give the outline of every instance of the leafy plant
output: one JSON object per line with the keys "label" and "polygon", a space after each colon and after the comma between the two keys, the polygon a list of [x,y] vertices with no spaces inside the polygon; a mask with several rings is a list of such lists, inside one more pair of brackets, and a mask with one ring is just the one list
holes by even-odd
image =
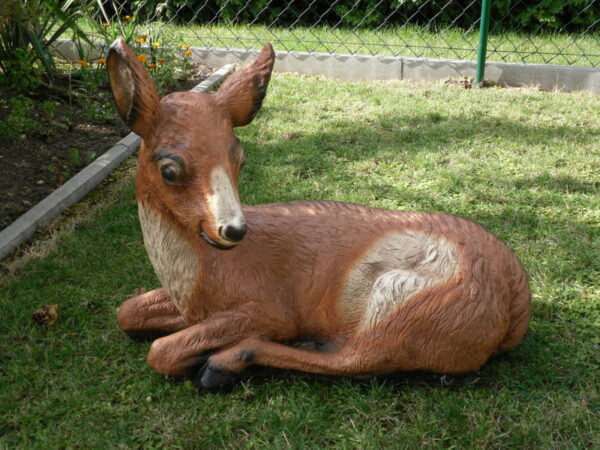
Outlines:
{"label": "leafy plant", "polygon": [[43,110],[46,117],[51,121],[54,117],[56,112],[56,103],[52,101],[43,101],[41,105],[42,110]]}
{"label": "leafy plant", "polygon": [[80,166],[81,164],[80,152],[79,151],[77,148],[70,148],[69,153],[70,153],[71,161],[75,166]]}
{"label": "leafy plant", "polygon": [[17,138],[24,134],[29,134],[35,131],[38,127],[38,122],[29,117],[33,103],[32,99],[19,95],[12,98],[8,101],[4,100],[0,100],[0,137],[9,141]]}
{"label": "leafy plant", "polygon": [[[74,0],[59,1],[55,0],[4,0],[0,5],[0,71],[8,81],[20,87],[27,88],[31,78],[38,76],[44,72],[51,81],[54,79],[56,69],[51,49],[56,40],[69,31],[82,40],[89,41],[76,22],[81,16],[81,11],[74,6]],[[23,79],[27,81],[24,86],[18,81]]]}
{"label": "leafy plant", "polygon": [[135,13],[129,14],[122,14],[122,7],[113,1],[109,3],[110,7],[110,11],[114,11],[114,14],[109,14],[106,9],[102,0],[96,0],[98,9],[93,8],[94,4],[93,2],[88,6],[87,16],[91,19],[90,24],[94,27],[96,36],[100,37],[104,43],[109,44],[119,37],[123,37],[128,44],[132,43],[137,34],[137,17]]}

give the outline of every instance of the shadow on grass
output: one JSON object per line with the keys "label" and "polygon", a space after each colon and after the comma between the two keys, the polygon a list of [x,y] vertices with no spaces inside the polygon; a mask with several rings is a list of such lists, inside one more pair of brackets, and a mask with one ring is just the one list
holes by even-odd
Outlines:
{"label": "shadow on grass", "polygon": [[[577,260],[593,264],[592,241],[598,238],[598,229],[594,224],[580,217],[567,214],[550,216],[541,207],[567,202],[563,194],[598,195],[598,181],[572,175],[552,175],[546,171],[540,174],[518,173],[511,177],[487,168],[483,172],[469,173],[462,165],[454,174],[448,158],[460,150],[462,141],[465,148],[472,148],[475,141],[484,144],[498,143],[498,148],[476,148],[468,155],[476,164],[480,158],[495,158],[492,162],[502,167],[502,155],[508,152],[499,146],[510,146],[511,164],[519,165],[519,156],[526,162],[532,158],[526,153],[535,146],[535,152],[548,152],[552,167],[569,166],[568,156],[560,152],[552,163],[552,150],[556,145],[578,147],[599,142],[600,129],[564,126],[533,126],[523,123],[486,117],[448,118],[430,113],[419,117],[374,117],[366,123],[336,121],[327,125],[327,131],[305,134],[274,135],[264,144],[244,144],[249,158],[247,181],[262,186],[274,201],[300,200],[307,197],[278,199],[279,184],[265,172],[264,167],[277,167],[290,172],[300,181],[316,179],[323,174],[339,173],[350,178],[359,175],[343,172],[340,164],[363,161],[380,162],[406,162],[424,152],[445,155],[436,163],[445,167],[437,194],[416,190],[405,184],[407,180],[365,183],[359,188],[374,200],[391,199],[400,204],[417,204],[426,210],[447,212],[468,216],[513,245],[515,236],[526,241],[541,241],[554,234],[553,245],[557,246],[560,254],[572,256],[573,272],[584,268]],[[451,195],[467,192],[473,197],[470,203],[456,201]],[[328,199],[307,188],[307,193],[313,200]],[[267,119],[278,114],[277,108],[270,108],[265,115]],[[565,276],[566,271],[562,268],[551,276],[557,279]],[[261,167],[253,166],[253,159],[261,160]],[[327,179],[328,184],[335,185],[336,181]],[[327,158],[328,154],[335,154],[337,158]],[[244,201],[244,184],[240,195]]]}
{"label": "shadow on grass", "polygon": [[535,176],[527,176],[515,179],[514,182],[515,188],[521,189],[538,188],[543,188],[544,190],[562,193],[572,193],[595,194],[600,193],[600,181],[584,181],[571,176],[566,175],[554,176],[544,172],[543,174]]}
{"label": "shadow on grass", "polygon": [[[275,151],[289,152],[289,146],[309,148],[324,147],[328,151],[342,151],[347,148],[349,160],[354,160],[357,154],[351,151],[354,145],[360,148],[360,154],[369,157],[380,153],[380,149],[375,146],[366,147],[364,144],[378,142],[381,146],[391,142],[398,147],[392,150],[411,154],[424,151],[435,152],[445,148],[450,143],[455,145],[463,141],[471,146],[474,139],[484,142],[500,139],[515,145],[546,145],[551,153],[559,137],[565,143],[576,145],[596,143],[600,137],[600,130],[592,127],[571,126],[565,125],[531,126],[526,123],[489,117],[449,117],[436,113],[428,113],[420,116],[382,116],[370,118],[363,123],[353,120],[346,121],[332,120],[327,123],[328,131],[313,133],[291,133],[274,140]],[[271,117],[279,114],[278,109],[271,107],[260,118],[263,122]],[[557,158],[557,166],[568,164],[564,158]],[[402,144],[411,144],[403,148]]]}

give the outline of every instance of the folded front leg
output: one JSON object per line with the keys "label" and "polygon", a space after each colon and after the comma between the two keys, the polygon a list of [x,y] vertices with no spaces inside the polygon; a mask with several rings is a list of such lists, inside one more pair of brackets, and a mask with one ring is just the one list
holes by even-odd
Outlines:
{"label": "folded front leg", "polygon": [[154,341],[148,355],[148,362],[150,366],[160,373],[176,378],[193,376],[201,364],[206,361],[207,352],[236,344],[249,337],[257,336],[268,338],[285,340],[294,338],[297,334],[296,327],[285,320],[285,316],[275,315],[273,310],[267,312],[249,308],[243,308],[239,310],[221,312],[211,316],[200,323],[192,325],[178,332]]}
{"label": "folded front leg", "polygon": [[236,345],[215,353],[209,357],[205,369],[196,379],[199,388],[216,388],[232,383],[248,366],[257,365],[283,369],[329,375],[363,375],[373,373],[375,358],[363,355],[356,349],[346,345],[339,350],[329,353],[301,349],[268,340],[256,338],[249,338]]}
{"label": "folded front leg", "polygon": [[183,329],[190,325],[181,315],[171,298],[165,290],[161,288],[134,297],[124,302],[119,309],[117,319],[120,327],[126,334],[135,339],[146,339],[150,338],[154,339]]}

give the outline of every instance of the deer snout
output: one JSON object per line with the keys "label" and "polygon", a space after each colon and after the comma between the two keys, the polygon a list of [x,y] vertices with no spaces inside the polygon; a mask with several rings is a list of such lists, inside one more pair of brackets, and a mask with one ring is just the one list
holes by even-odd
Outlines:
{"label": "deer snout", "polygon": [[233,242],[238,242],[242,240],[245,235],[247,231],[247,226],[244,222],[240,225],[228,225],[225,227],[219,227],[219,235],[224,239]]}
{"label": "deer snout", "polygon": [[206,241],[214,245],[215,240],[219,248],[226,247],[228,248],[237,245],[244,237],[247,231],[246,221],[244,216],[237,192],[228,175],[226,170],[222,167],[217,167],[212,170],[210,180],[212,193],[208,197],[208,211],[212,218],[213,227],[204,228],[203,231],[206,236],[203,236]]}
{"label": "deer snout", "polygon": [[204,241],[217,248],[224,250],[230,249],[238,245],[239,243],[244,237],[247,231],[247,226],[242,215],[240,220],[235,220],[230,224],[223,225],[219,224],[216,231],[217,236],[211,238],[205,230],[201,228],[200,231],[200,235]]}

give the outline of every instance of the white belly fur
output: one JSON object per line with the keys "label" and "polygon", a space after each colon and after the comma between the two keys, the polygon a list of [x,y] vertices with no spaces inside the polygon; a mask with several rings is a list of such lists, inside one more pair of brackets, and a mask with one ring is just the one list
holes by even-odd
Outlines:
{"label": "white belly fur", "polygon": [[456,269],[458,257],[455,245],[441,238],[432,237],[415,231],[399,233],[392,233],[382,238],[362,256],[359,261],[350,272],[343,293],[342,312],[347,322],[358,324],[358,328],[372,328],[399,308],[401,304],[409,300],[423,290],[443,283],[451,278]]}
{"label": "white belly fur", "polygon": [[175,226],[155,210],[139,202],[138,207],[138,213],[146,250],[155,272],[163,287],[173,300],[182,315],[186,317],[188,304],[196,286],[200,262],[198,255],[194,252],[193,248]]}

